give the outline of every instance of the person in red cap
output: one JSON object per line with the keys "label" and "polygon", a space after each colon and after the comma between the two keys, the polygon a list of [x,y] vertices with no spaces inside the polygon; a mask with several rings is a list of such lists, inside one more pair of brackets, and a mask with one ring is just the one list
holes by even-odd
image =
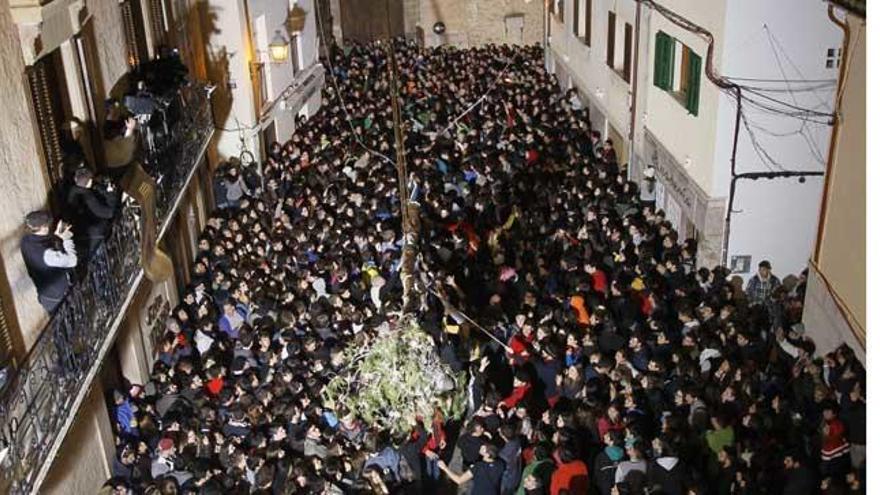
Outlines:
{"label": "person in red cap", "polygon": [[174,470],[174,466],[173,457],[174,457],[176,448],[173,440],[168,437],[164,437],[158,442],[157,451],[157,455],[153,460],[151,467],[151,474],[154,479],[156,479]]}

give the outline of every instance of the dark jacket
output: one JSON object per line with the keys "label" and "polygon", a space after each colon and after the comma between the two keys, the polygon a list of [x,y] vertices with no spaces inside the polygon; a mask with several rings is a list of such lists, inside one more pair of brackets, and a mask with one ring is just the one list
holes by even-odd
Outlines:
{"label": "dark jacket", "polygon": [[601,495],[607,495],[611,493],[611,490],[615,483],[615,476],[617,467],[619,463],[624,457],[624,449],[614,446],[608,446],[596,456],[592,472],[595,485]]}
{"label": "dark jacket", "polygon": [[110,225],[110,221],[114,216],[117,203],[115,194],[98,188],[86,188],[75,185],[70,189],[67,198],[67,203],[69,210],[68,214],[77,237],[85,239],[100,239],[105,237]]}
{"label": "dark jacket", "polygon": [[30,234],[24,236],[21,242],[21,252],[28,272],[39,294],[52,299],[62,299],[70,284],[69,275],[72,271],[68,268],[60,268],[47,265],[44,259],[44,253],[50,249],[54,249],[55,237]]}
{"label": "dark jacket", "polygon": [[815,492],[816,482],[811,471],[802,465],[801,467],[786,471],[784,490],[782,495],[810,495]]}
{"label": "dark jacket", "polygon": [[687,473],[685,468],[681,461],[676,457],[663,457],[653,460],[648,467],[647,475],[649,488],[655,488],[667,495],[680,495],[686,493]]}

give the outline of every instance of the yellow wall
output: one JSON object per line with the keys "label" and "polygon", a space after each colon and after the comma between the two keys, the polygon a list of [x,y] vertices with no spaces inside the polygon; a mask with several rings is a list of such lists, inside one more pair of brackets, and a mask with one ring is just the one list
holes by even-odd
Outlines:
{"label": "yellow wall", "polygon": [[88,494],[96,493],[111,474],[111,464],[115,451],[112,429],[104,395],[100,383],[95,383],[80,410],[53,463],[45,481],[40,489],[40,493],[58,495]]}
{"label": "yellow wall", "polygon": [[839,139],[833,159],[832,172],[827,179],[830,183],[827,201],[827,211],[820,249],[818,265],[831,287],[845,302],[862,328],[866,327],[866,294],[865,290],[866,250],[866,191],[865,187],[866,171],[866,87],[866,32],[863,20],[850,16],[848,20],[851,33],[850,45],[851,55],[840,112]]}
{"label": "yellow wall", "polygon": [[22,225],[24,216],[30,211],[45,206],[47,190],[40,160],[40,151],[30,113],[28,92],[25,86],[25,66],[17,28],[13,21],[7,0],[0,0],[0,79],[2,86],[0,93],[0,106],[3,110],[3,117],[0,121],[0,172],[4,178],[0,189],[0,250],[16,314],[6,316],[10,319],[17,319],[26,349],[32,345],[46,321],[46,314],[38,303],[36,292],[26,270],[20,251],[20,239],[24,232]]}

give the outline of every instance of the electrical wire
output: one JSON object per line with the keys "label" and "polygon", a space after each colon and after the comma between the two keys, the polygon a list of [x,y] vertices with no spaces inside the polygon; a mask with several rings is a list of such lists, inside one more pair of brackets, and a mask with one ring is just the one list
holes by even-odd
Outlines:
{"label": "electrical wire", "polygon": [[[335,89],[335,93],[343,110],[347,122],[351,129],[353,138],[362,149],[368,153],[378,157],[384,160],[388,163],[396,166],[395,161],[383,154],[366,146],[360,138],[357,133],[351,117],[348,110],[343,94],[339,86],[335,69],[332,60],[332,54],[328,53],[327,59],[333,84]],[[321,9],[316,9],[316,16],[321,32],[325,32],[324,26],[324,22],[320,13]]]}
{"label": "electrical wire", "polygon": [[441,132],[436,135],[440,136],[446,134],[456,123],[470,113],[475,108],[484,101],[495,88],[510,66],[513,60],[508,60],[507,63],[485,93],[476,100],[457,117],[451,121],[449,125]]}
{"label": "electrical wire", "polygon": [[[764,28],[772,47],[778,46],[778,50],[791,66],[799,77],[803,78],[804,76],[797,65],[792,60],[787,53],[782,45],[771,31],[765,23]],[[788,76],[785,72],[778,55],[776,48],[773,48],[774,55],[776,58],[780,71],[786,79],[786,87],[791,91],[791,86],[788,82]],[[829,112],[833,111],[826,101],[825,101],[813,92],[813,94],[823,107],[824,106]],[[795,100],[793,93],[791,98]]]}
{"label": "electrical wire", "polygon": [[[779,70],[781,74],[786,81],[786,88],[792,100],[796,105],[800,105],[800,103],[792,90],[791,86],[787,81],[788,76],[778,53],[781,52],[788,62],[792,65],[799,76],[803,77],[803,75],[797,67],[788,56],[784,49],[775,37],[770,31],[768,26],[764,23],[763,27],[774,55]],[[819,147],[811,133],[804,132],[806,121],[801,127],[800,134],[804,139],[809,150],[818,163],[822,163],[821,152]],[[830,110],[830,107],[813,91],[810,92],[818,99],[820,103]],[[776,44],[780,45],[777,51]]]}
{"label": "electrical wire", "polygon": [[833,79],[774,79],[756,78],[725,76],[728,79],[734,81],[762,82],[775,83],[787,82],[792,83],[823,83],[836,84],[837,80],[832,78]]}

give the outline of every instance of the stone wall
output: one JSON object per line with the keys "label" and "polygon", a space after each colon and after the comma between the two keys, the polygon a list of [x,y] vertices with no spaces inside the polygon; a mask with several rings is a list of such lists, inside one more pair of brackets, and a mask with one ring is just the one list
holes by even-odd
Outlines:
{"label": "stone wall", "polygon": [[22,222],[26,213],[45,205],[47,190],[39,155],[39,149],[29,107],[29,98],[25,83],[25,67],[17,29],[13,22],[7,0],[0,0],[0,80],[4,81],[0,97],[0,106],[3,110],[3,117],[0,121],[0,170],[4,178],[0,194],[0,208],[4,213],[0,217],[0,252],[11,292],[13,306],[16,314],[7,316],[11,321],[18,320],[25,346],[29,349],[46,319],[45,313],[38,303],[35,289],[28,275],[19,251],[19,241],[23,233]]}
{"label": "stone wall", "polygon": [[126,47],[126,41],[119,3],[115,1],[99,0],[92,0],[87,3],[88,11],[92,14],[95,25],[95,32],[98,61],[104,89],[106,94],[100,96],[105,97],[124,74],[129,70]]}
{"label": "stone wall", "polygon": [[[449,43],[467,46],[478,46],[489,43],[502,43],[519,41],[519,33],[508,33],[505,24],[505,16],[523,14],[522,41],[525,44],[541,43],[543,32],[543,1],[537,0],[419,0],[418,19],[414,19],[408,16],[415,14],[411,4],[414,0],[404,0],[405,25],[409,31],[409,26],[418,26],[424,30],[426,45],[431,46],[444,43]],[[437,37],[432,30],[433,25],[440,20],[446,25],[446,37]]]}

